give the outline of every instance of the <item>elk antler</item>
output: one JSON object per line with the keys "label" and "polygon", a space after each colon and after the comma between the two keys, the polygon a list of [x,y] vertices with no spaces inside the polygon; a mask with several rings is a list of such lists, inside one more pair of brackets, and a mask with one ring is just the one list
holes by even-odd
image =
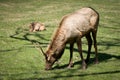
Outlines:
{"label": "elk antler", "polygon": [[[46,57],[46,55],[42,48],[38,42],[34,43],[33,43],[36,49],[37,49],[41,52],[42,52],[45,57]],[[38,47],[37,48],[37,46],[38,46]]]}

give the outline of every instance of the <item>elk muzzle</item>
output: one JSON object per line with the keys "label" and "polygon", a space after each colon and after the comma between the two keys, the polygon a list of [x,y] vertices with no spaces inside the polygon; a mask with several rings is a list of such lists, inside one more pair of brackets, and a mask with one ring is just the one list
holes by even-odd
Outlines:
{"label": "elk muzzle", "polygon": [[50,63],[46,63],[45,68],[45,70],[51,70],[52,68],[52,64]]}

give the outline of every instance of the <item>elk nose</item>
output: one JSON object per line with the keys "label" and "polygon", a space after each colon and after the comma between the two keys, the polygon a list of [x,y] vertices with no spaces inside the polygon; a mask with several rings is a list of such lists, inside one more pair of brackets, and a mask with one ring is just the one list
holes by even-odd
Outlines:
{"label": "elk nose", "polygon": [[51,70],[53,68],[45,68],[45,70]]}

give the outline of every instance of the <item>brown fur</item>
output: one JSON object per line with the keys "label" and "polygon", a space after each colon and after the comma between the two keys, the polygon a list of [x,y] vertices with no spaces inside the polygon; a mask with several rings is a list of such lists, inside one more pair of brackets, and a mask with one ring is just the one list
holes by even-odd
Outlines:
{"label": "brown fur", "polygon": [[[73,49],[74,43],[77,43],[79,53],[82,60],[82,68],[85,69],[86,69],[86,63],[87,62],[89,61],[91,49],[92,43],[92,41],[90,33],[92,33],[94,44],[96,59],[95,62],[98,63],[97,50],[97,43],[96,39],[97,29],[99,21],[99,15],[94,9],[90,8],[83,8],[71,14],[65,16],[60,23],[60,24],[53,37],[50,45],[49,45],[45,54],[46,62],[46,68],[45,68],[46,70],[51,69],[51,68],[55,61],[57,61],[62,55],[64,51],[66,44],[69,43],[70,45],[70,58],[68,68],[69,66],[69,68],[73,66],[72,57],[73,53]],[[86,60],[86,61],[85,63],[85,61],[82,54],[82,45],[81,38],[83,37],[85,36],[88,42],[88,54]]]}
{"label": "brown fur", "polygon": [[41,31],[46,30],[46,29],[43,23],[33,22],[32,22],[29,27],[31,29],[28,31],[32,32]]}

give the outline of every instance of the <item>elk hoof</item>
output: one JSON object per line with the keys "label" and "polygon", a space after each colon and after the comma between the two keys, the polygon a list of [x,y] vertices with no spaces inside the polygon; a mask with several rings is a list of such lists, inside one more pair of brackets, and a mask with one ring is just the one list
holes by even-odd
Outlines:
{"label": "elk hoof", "polygon": [[98,64],[99,64],[99,61],[96,61],[93,63]]}
{"label": "elk hoof", "polygon": [[86,70],[87,68],[87,66],[82,66],[82,70]]}
{"label": "elk hoof", "polygon": [[69,68],[67,69],[74,67],[74,65],[72,63],[70,66],[69,64],[67,68]]}
{"label": "elk hoof", "polygon": [[86,63],[82,63],[82,70],[85,70],[87,68],[87,64]]}

